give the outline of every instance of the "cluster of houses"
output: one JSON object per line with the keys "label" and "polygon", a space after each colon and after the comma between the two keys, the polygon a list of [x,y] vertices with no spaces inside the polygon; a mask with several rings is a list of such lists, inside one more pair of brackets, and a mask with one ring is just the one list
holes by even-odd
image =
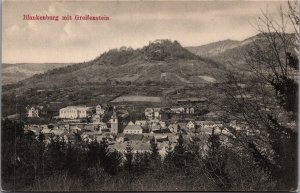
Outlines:
{"label": "cluster of houses", "polygon": [[[76,143],[79,139],[88,142],[90,142],[95,140],[99,142],[105,138],[109,143],[110,148],[121,152],[126,150],[126,145],[130,142],[135,152],[142,152],[150,150],[150,141],[153,137],[158,145],[159,150],[162,155],[166,154],[165,150],[169,146],[175,147],[180,132],[184,136],[191,139],[191,136],[207,136],[213,132],[226,135],[230,135],[228,129],[226,129],[221,121],[200,121],[190,120],[186,122],[170,121],[166,122],[162,120],[162,108],[146,108],[144,111],[144,119],[136,120],[127,120],[122,118],[126,117],[130,114],[126,110],[113,108],[108,121],[103,122],[103,117],[107,114],[108,109],[100,105],[91,107],[81,106],[69,106],[59,109],[59,114],[55,117],[60,120],[55,123],[46,125],[26,125],[25,131],[31,132],[38,137],[42,132],[46,137],[46,141],[50,142],[51,137],[59,138],[67,142]],[[43,113],[43,108],[40,106],[32,106],[27,109],[28,117],[40,117]],[[175,113],[194,113],[194,107],[179,107],[167,109]],[[242,124],[235,122],[231,122],[229,126],[241,131]],[[91,122],[81,122],[77,120],[91,118]]]}
{"label": "cluster of houses", "polygon": [[[79,119],[83,118],[92,117],[95,122],[99,121],[99,116],[102,116],[105,112],[105,110],[104,106],[98,105],[96,106],[91,107],[83,106],[69,106],[62,108],[61,107],[58,111],[58,115],[53,118],[68,119]],[[46,107],[39,105],[35,105],[29,106],[29,104],[26,108],[27,113],[27,117],[32,118],[38,118],[47,115],[48,111]],[[162,108],[146,108],[144,112],[146,120],[150,120],[157,119],[161,119],[161,116]],[[180,114],[184,113],[187,114],[193,114],[195,113],[195,109],[196,108],[187,106],[183,107],[184,106],[180,106],[176,107],[172,107],[164,110],[167,111],[171,113]]]}

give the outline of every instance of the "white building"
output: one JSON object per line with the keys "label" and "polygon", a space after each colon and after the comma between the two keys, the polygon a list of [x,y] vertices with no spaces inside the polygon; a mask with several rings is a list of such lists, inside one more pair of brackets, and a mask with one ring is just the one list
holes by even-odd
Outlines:
{"label": "white building", "polygon": [[126,127],[124,129],[123,133],[126,134],[142,134],[143,132],[143,130],[141,126],[140,125],[136,125],[132,122],[130,121]]}
{"label": "white building", "polygon": [[31,117],[29,118],[36,117],[40,117],[40,115],[45,114],[46,114],[46,111],[43,106],[40,106],[34,105],[32,106],[28,106],[26,107],[27,113],[27,117]]}
{"label": "white building", "polygon": [[70,106],[63,108],[59,110],[59,118],[75,119],[80,118],[86,118],[88,114],[88,112],[87,114],[89,108],[85,106]]}
{"label": "white building", "polygon": [[39,109],[34,107],[32,107],[28,109],[27,114],[28,117],[39,117]]}

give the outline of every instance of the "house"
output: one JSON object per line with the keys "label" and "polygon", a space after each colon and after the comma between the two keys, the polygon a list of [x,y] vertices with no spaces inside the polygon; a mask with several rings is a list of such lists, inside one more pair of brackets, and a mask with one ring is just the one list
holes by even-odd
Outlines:
{"label": "house", "polygon": [[146,119],[151,120],[154,118],[154,112],[153,108],[146,108],[144,112],[145,114]]}
{"label": "house", "polygon": [[82,140],[88,142],[90,142],[97,139],[96,138],[95,136],[97,133],[93,131],[85,131],[80,135]]}
{"label": "house", "polygon": [[81,132],[83,128],[81,125],[81,127],[78,125],[73,125],[75,126],[70,126],[70,130],[73,132],[78,133],[80,130]]}
{"label": "house", "polygon": [[223,126],[222,122],[218,121],[196,121],[195,123],[201,127],[201,129],[204,128],[219,128],[223,127]]}
{"label": "house", "polygon": [[74,134],[68,133],[66,133],[66,132],[61,135],[61,136],[67,144],[69,141],[70,143],[74,143],[76,140],[76,136]]}
{"label": "house", "polygon": [[172,107],[170,110],[173,112],[177,114],[184,113],[185,111],[184,107]]}
{"label": "house", "polygon": [[59,118],[73,119],[82,118],[86,118],[88,116],[88,112],[89,108],[85,106],[69,106],[64,108],[63,108],[59,110]]}
{"label": "house", "polygon": [[150,120],[155,119],[161,119],[161,108],[146,108],[145,111],[145,115],[146,119]]}
{"label": "house", "polygon": [[105,140],[110,145],[115,143],[114,138],[114,137],[107,133],[108,134],[93,134],[93,138],[91,139],[95,140],[100,143],[101,141]]}
{"label": "house", "polygon": [[125,134],[121,133],[118,133],[116,137],[116,142],[119,143],[123,143],[124,142],[124,138]]}
{"label": "house", "polygon": [[245,130],[249,129],[249,126],[247,122],[245,121],[240,121],[234,120],[230,122],[229,125],[231,127],[237,130],[238,130],[247,129]]}
{"label": "house", "polygon": [[25,125],[25,126],[24,130],[27,131],[31,131],[36,135],[37,135],[43,130],[41,129],[45,129],[37,126],[38,125]]}
{"label": "house", "polygon": [[147,126],[147,121],[145,120],[136,120],[135,123],[135,125],[141,125],[139,126],[143,127]]}
{"label": "house", "polygon": [[190,109],[189,107],[189,112],[190,114],[194,114],[195,112],[195,110],[192,106]]}
{"label": "house", "polygon": [[188,108],[185,109],[185,110],[188,115],[190,113],[190,109]]}
{"label": "house", "polygon": [[101,121],[101,115],[99,114],[96,114],[92,115],[92,122],[95,123],[100,123]]}
{"label": "house", "polygon": [[126,143],[120,142],[121,143],[116,143],[111,145],[110,144],[108,148],[110,152],[117,151],[123,153],[127,152],[126,151],[126,145],[127,147]]}
{"label": "house", "polygon": [[154,119],[161,119],[161,108],[153,108],[154,114]]}
{"label": "house", "polygon": [[166,123],[162,121],[160,121],[159,124],[162,128],[165,128],[166,127]]}
{"label": "house", "polygon": [[187,114],[194,114],[195,112],[194,108],[192,107],[186,107],[185,109],[184,107],[184,112]]}
{"label": "house", "polygon": [[171,132],[173,133],[177,133],[178,131],[178,125],[176,124],[170,124],[168,127]]}
{"label": "house", "polygon": [[189,121],[186,126],[186,128],[190,130],[195,129],[195,125],[194,122],[190,121]]}
{"label": "house", "polygon": [[160,125],[156,125],[154,124],[149,126],[149,130],[152,131],[160,130],[161,128],[161,126]]}
{"label": "house", "polygon": [[47,112],[43,106],[34,105],[32,106],[28,106],[26,107],[27,113],[27,117],[33,118],[34,117],[40,117],[42,115],[46,115],[46,111]]}
{"label": "house", "polygon": [[123,133],[126,134],[142,134],[143,132],[143,130],[141,126],[139,125],[135,125],[131,120],[126,127],[124,129]]}
{"label": "house", "polygon": [[107,129],[108,129],[108,127],[106,123],[100,122],[102,123],[99,123],[98,127],[99,125],[99,131],[101,132]]}
{"label": "house", "polygon": [[102,107],[104,106],[98,105],[96,107],[96,115],[103,115],[105,113],[105,109]]}
{"label": "house", "polygon": [[150,143],[144,143],[141,141],[129,141],[126,143],[116,143],[108,147],[110,151],[117,151],[123,153],[127,152],[126,151],[127,146],[130,145],[134,154],[137,153],[141,153],[150,152]]}
{"label": "house", "polygon": [[85,125],[83,129],[83,131],[95,131],[95,126],[93,125]]}
{"label": "house", "polygon": [[41,130],[41,133],[47,134],[51,133],[51,129],[45,128]]}
{"label": "house", "polygon": [[171,143],[168,141],[163,141],[165,142],[158,143],[159,154],[160,154],[162,159],[164,159],[168,151],[171,150],[171,151],[174,150],[176,144],[172,143]]}

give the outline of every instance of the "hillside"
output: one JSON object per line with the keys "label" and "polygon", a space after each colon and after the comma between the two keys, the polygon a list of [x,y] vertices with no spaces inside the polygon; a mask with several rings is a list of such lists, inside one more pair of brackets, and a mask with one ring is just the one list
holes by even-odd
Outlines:
{"label": "hillside", "polygon": [[2,83],[3,85],[16,83],[20,81],[28,78],[31,77],[36,74],[41,74],[45,72],[53,69],[67,66],[72,64],[66,63],[27,63],[9,64],[5,63],[3,64],[2,65]]}
{"label": "hillside", "polygon": [[212,83],[202,78],[198,78],[198,76],[215,76],[214,79],[223,71],[217,67],[217,63],[212,63],[190,52],[181,46],[177,41],[163,40],[157,40],[140,49],[135,49],[123,47],[119,49],[114,49],[104,53],[100,56],[89,62],[75,64],[71,66],[50,70],[43,74],[38,74],[21,82],[20,84],[20,88],[54,88],[71,87],[75,85],[86,84],[101,84],[109,81],[126,82],[130,84],[142,84],[151,82],[166,82],[174,84],[181,84],[197,82],[202,83]]}
{"label": "hillside", "polygon": [[[228,40],[220,41],[212,43],[205,45],[193,47],[187,47],[186,49],[199,56],[210,59],[214,61],[224,68],[238,72],[244,71],[248,71],[250,70],[245,60],[245,56],[248,50],[252,48],[254,42],[259,45],[266,50],[269,44],[268,41],[263,34],[258,34],[253,36],[241,41]],[[289,38],[293,39],[294,34],[287,34]],[[287,48],[290,49],[292,48]]]}
{"label": "hillside", "polygon": [[224,52],[229,49],[231,49],[239,46],[240,45],[240,41],[233,40],[227,39],[229,40],[226,40],[210,43],[202,46],[186,47],[186,49],[195,54],[204,57],[211,57],[219,54]]}

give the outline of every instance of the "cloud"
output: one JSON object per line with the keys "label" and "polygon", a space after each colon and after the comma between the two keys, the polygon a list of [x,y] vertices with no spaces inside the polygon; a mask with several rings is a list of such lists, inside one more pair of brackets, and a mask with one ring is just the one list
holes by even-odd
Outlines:
{"label": "cloud", "polygon": [[[255,2],[232,2],[228,1],[196,2],[127,2],[96,2],[92,1],[82,2],[47,2],[4,2],[4,27],[3,42],[4,48],[3,57],[4,61],[13,62],[62,62],[91,60],[102,52],[109,49],[124,46],[140,47],[155,39],[168,38],[179,41],[183,46],[199,45],[228,38],[241,40],[255,34],[255,30],[249,25],[249,21],[257,17],[260,13],[260,9],[264,9],[268,6],[269,12],[273,15],[277,14],[279,3]],[[107,15],[112,19],[106,22],[102,21],[98,22],[92,21],[22,21],[23,14],[56,15],[62,16],[65,15]]]}

